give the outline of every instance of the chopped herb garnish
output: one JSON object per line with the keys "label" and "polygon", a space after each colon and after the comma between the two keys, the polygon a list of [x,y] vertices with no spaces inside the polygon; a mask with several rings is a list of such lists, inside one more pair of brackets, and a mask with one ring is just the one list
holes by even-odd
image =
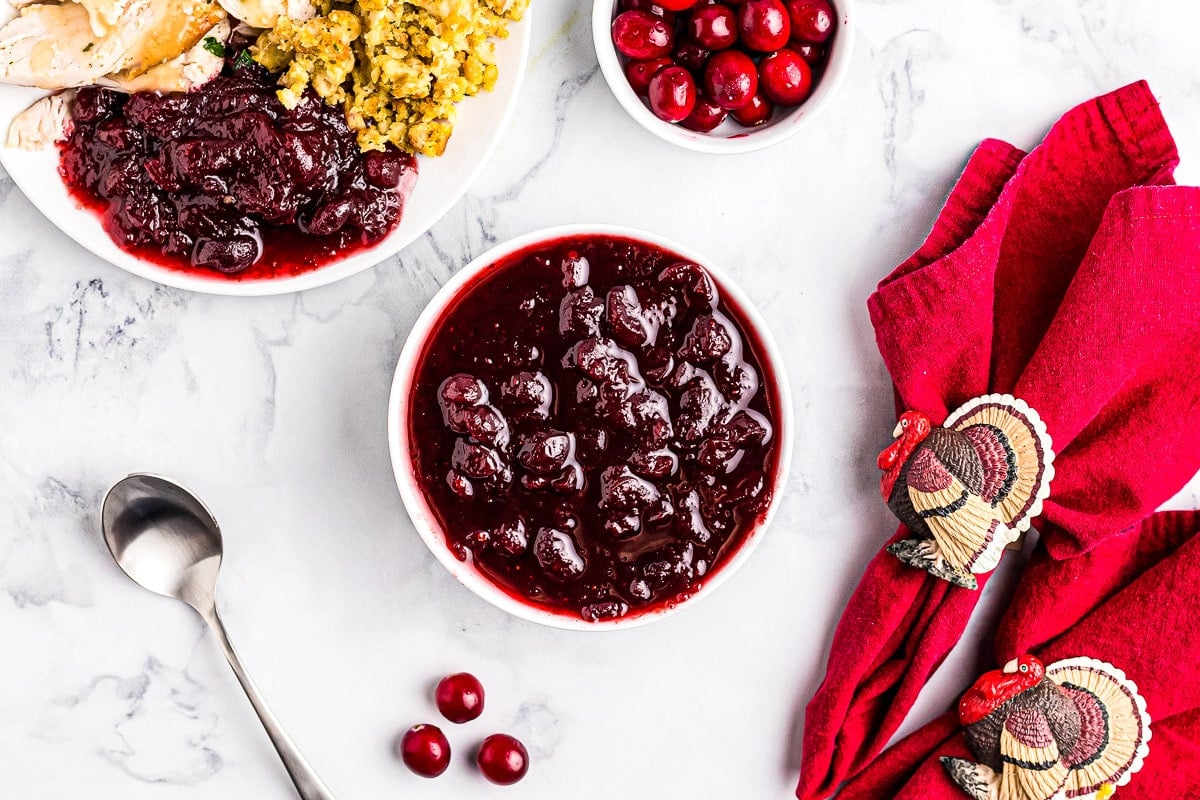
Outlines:
{"label": "chopped herb garnish", "polygon": [[226,54],[226,49],[224,44],[215,38],[211,37],[206,37],[203,42],[203,48],[210,53],[215,56],[223,58]]}
{"label": "chopped herb garnish", "polygon": [[86,53],[93,49],[93,48],[95,44],[94,42],[90,42],[84,47],[83,47],[82,51]]}
{"label": "chopped herb garnish", "polygon": [[254,63],[248,47],[240,51],[233,63],[233,68],[238,68],[249,67]]}

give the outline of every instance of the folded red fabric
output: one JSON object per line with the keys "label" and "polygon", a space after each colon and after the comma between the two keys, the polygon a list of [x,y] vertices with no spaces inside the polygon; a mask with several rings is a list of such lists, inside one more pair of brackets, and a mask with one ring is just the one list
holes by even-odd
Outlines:
{"label": "folded red fabric", "polygon": [[[937,424],[967,399],[993,392],[1010,392],[1031,405],[1047,424],[1057,454],[1056,474],[1041,522],[1048,558],[1078,556],[1141,520],[1181,488],[1200,466],[1200,300],[1194,192],[1170,186],[1178,155],[1154,97],[1142,81],[1068,111],[1029,155],[997,140],[985,141],[973,155],[923,247],[882,282],[868,303],[878,345],[895,385],[898,407],[927,413]],[[925,683],[960,637],[979,596],[907,566],[883,550],[869,565],[834,635],[825,680],[807,707],[798,798],[824,798],[873,759],[898,728]],[[889,544],[909,535],[903,526]]]}
{"label": "folded red fabric", "polygon": [[[1168,797],[1200,798],[1200,781],[1191,770],[1179,766],[1200,755],[1200,676],[1191,667],[1200,657],[1200,628],[1193,623],[1200,600],[1200,512],[1162,512],[1076,559],[1057,562],[1044,557],[1027,571],[999,628],[995,645],[998,663],[1032,652],[1045,662],[1085,655],[1107,661],[1124,671],[1137,685],[1152,718],[1150,752],[1143,768],[1119,794],[1125,800]],[[894,798],[961,800],[966,795],[950,781],[939,759],[944,756],[969,757],[956,712],[947,713],[892,747],[844,787],[839,800],[872,800]],[[1068,630],[1060,636],[1052,632],[1069,621]]]}

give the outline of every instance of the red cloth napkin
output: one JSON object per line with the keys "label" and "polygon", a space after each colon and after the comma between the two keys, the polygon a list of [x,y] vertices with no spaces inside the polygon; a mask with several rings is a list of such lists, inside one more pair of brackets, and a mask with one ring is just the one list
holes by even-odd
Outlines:
{"label": "red cloth napkin", "polygon": [[[1193,623],[1200,601],[1200,512],[1163,512],[1078,558],[1057,562],[1044,556],[1026,572],[998,632],[996,647],[998,664],[1030,651],[1047,663],[1066,657],[1086,655],[1111,662],[1136,682],[1152,716],[1150,754],[1142,771],[1117,793],[1123,800],[1200,797],[1200,779],[1191,768],[1180,768],[1200,756],[1200,674],[1194,666],[1200,658],[1200,627]],[[951,711],[898,743],[845,786],[838,800],[875,800],[879,798],[962,799],[966,796],[949,780],[938,759],[947,755],[969,758],[956,713]],[[1070,631],[1047,642],[1043,637],[1069,621]]]}
{"label": "red cloth napkin", "polygon": [[[880,351],[893,379],[900,408],[924,411],[937,423],[972,396],[1008,391],[1036,408],[1054,440],[1056,474],[1041,522],[1044,546],[1055,560],[1078,555],[1144,519],[1200,469],[1200,277],[1194,191],[1170,187],[1177,151],[1149,87],[1142,81],[1068,111],[1029,155],[997,140],[985,141],[973,155],[923,247],[882,282],[868,304]],[[903,564],[883,550],[870,564],[835,633],[824,682],[807,707],[798,798],[825,798],[878,754],[903,720],[918,693],[958,640],[979,597]],[[882,438],[891,425],[878,420]],[[902,527],[891,542],[908,536]]]}

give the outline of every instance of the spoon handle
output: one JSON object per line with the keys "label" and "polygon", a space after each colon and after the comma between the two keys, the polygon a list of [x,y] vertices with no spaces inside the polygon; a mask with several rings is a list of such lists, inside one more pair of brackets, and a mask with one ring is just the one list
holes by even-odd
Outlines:
{"label": "spoon handle", "polygon": [[215,635],[230,665],[280,757],[302,800],[335,800],[333,795],[320,779],[285,731],[267,705],[243,666],[229,639],[223,624],[214,608],[201,614]]}

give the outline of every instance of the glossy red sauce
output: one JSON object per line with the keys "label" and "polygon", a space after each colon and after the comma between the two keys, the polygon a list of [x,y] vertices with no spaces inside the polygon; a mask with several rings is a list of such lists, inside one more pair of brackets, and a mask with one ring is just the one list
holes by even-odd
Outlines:
{"label": "glossy red sauce", "polygon": [[721,567],[755,529],[769,505],[778,467],[776,416],[779,400],[772,376],[764,370],[763,350],[739,310],[722,298],[708,271],[658,247],[619,238],[579,236],[534,247],[509,257],[468,286],[436,324],[418,361],[408,419],[414,472],[444,530],[448,547],[509,594],[548,610],[595,621],[639,614],[685,600]]}
{"label": "glossy red sauce", "polygon": [[118,245],[142,259],[168,268],[217,277],[257,280],[304,273],[377,243],[395,228],[416,181],[416,159],[397,150],[361,153],[341,109],[327,105],[310,92],[295,109],[285,109],[275,96],[273,78],[256,66],[229,67],[223,75],[187,94],[138,93],[130,96],[94,87],[80,90],[73,107],[73,131],[61,147],[60,173],[75,199],[100,215],[106,231]]}

